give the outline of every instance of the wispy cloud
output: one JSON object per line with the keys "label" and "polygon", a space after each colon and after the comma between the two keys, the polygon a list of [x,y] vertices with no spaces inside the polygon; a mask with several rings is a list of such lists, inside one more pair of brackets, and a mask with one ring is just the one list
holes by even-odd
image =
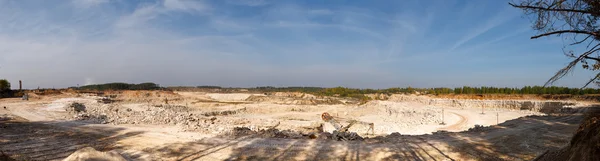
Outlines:
{"label": "wispy cloud", "polygon": [[225,0],[227,3],[237,5],[255,6],[260,6],[269,4],[270,3],[266,0]]}
{"label": "wispy cloud", "polygon": [[109,3],[109,0],[71,0],[72,4],[73,4],[77,7],[86,9],[87,8],[91,7],[95,7],[95,6],[104,4]]}
{"label": "wispy cloud", "polygon": [[164,0],[164,8],[167,10],[181,11],[196,12],[201,11],[205,11],[211,9],[205,4],[201,3],[201,1],[197,1],[179,0]]}
{"label": "wispy cloud", "polygon": [[512,10],[512,8],[505,7],[505,9],[497,13],[496,14],[493,18],[488,19],[484,24],[481,24],[469,32],[460,39],[454,43],[450,49],[451,50],[453,50],[459,47],[465,43],[489,31],[494,28],[499,26],[514,18],[518,17],[518,14],[514,14],[514,10]]}

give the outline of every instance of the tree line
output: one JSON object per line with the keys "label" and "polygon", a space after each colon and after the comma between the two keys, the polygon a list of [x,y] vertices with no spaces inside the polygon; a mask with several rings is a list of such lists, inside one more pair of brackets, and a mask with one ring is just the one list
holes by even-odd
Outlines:
{"label": "tree line", "polygon": [[[432,94],[550,94],[554,95],[561,94],[582,95],[591,94],[600,94],[600,89],[590,88],[575,88],[551,86],[550,87],[536,86],[526,86],[521,88],[501,87],[489,87],[485,86],[479,87],[474,87],[466,86],[454,88],[438,87],[440,88],[413,88],[413,87],[378,89],[367,89],[338,87],[329,88],[319,87],[276,87],[268,86],[249,88],[232,88],[216,86],[197,86],[188,88],[213,89],[227,90],[246,89],[250,92],[264,93],[273,92],[297,92],[308,93],[323,96],[357,97],[360,97],[365,94],[388,94],[411,93]],[[152,90],[161,89],[160,85],[153,83],[130,84],[126,83],[108,83],[104,84],[97,84],[78,87],[70,87],[72,88],[84,90]],[[185,87],[172,87],[174,89],[187,88]]]}
{"label": "tree line", "polygon": [[[552,86],[548,87],[538,86],[526,86],[521,88],[501,87],[489,87],[485,86],[481,87],[474,87],[466,86],[454,88],[438,87],[440,88],[413,88],[413,87],[378,89],[367,89],[338,87],[331,88],[315,87],[276,87],[268,86],[249,88],[240,88],[211,86],[198,86],[196,87],[188,87],[188,88],[211,89],[217,89],[222,92],[234,92],[243,89],[256,93],[285,92],[298,92],[307,93],[319,96],[328,96],[351,97],[363,99],[366,94],[410,94],[415,93],[441,95],[442,94],[533,94],[542,95],[546,94],[555,95],[565,94],[576,95],[600,94],[600,89],[590,88],[573,88]],[[176,88],[169,88],[175,90],[184,88],[186,87],[178,87]]]}
{"label": "tree line", "polygon": [[375,89],[364,89],[340,87],[329,88],[315,87],[263,87],[249,88],[248,91],[265,92],[300,92],[326,96],[334,96],[349,97],[357,95],[372,94],[388,94],[409,93],[436,94],[550,94],[554,95],[561,94],[582,95],[591,94],[600,94],[600,89],[590,88],[575,88],[551,86],[550,87],[536,86],[526,86],[521,88],[499,87],[489,87],[485,86],[481,87],[476,87],[462,86],[464,87],[450,88],[441,87],[439,88],[415,88],[411,87],[399,88]]}
{"label": "tree line", "polygon": [[119,83],[113,83],[99,84],[87,85],[79,87],[70,87],[72,88],[80,90],[154,90],[161,89],[160,85],[153,83],[150,82],[146,83],[137,84]]}

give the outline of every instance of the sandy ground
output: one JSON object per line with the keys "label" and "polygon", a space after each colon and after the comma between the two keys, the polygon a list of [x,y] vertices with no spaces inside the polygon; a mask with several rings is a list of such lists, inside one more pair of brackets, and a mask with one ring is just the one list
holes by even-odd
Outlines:
{"label": "sandy ground", "polygon": [[[6,105],[7,109],[0,109],[0,116],[12,116],[12,120],[0,121],[0,151],[25,160],[60,160],[76,150],[88,146],[93,147],[101,151],[114,150],[134,160],[382,160],[528,160],[549,149],[557,149],[566,144],[580,121],[582,113],[586,108],[577,108],[575,113],[548,115],[533,111],[524,111],[495,108],[484,109],[484,114],[478,107],[466,108],[436,107],[410,102],[384,101],[373,101],[363,105],[303,105],[251,102],[231,104],[232,101],[243,102],[250,94],[210,94],[189,92],[181,94],[180,104],[187,104],[196,112],[246,108],[244,113],[216,117],[220,120],[243,120],[247,122],[235,124],[224,121],[222,127],[247,126],[253,128],[269,127],[278,124],[281,129],[293,129],[324,123],[319,117],[324,112],[328,112],[341,122],[352,120],[375,124],[375,135],[363,135],[370,138],[363,141],[344,141],[300,139],[266,138],[251,136],[233,138],[220,133],[212,133],[187,131],[178,126],[168,125],[123,124],[119,125],[95,124],[72,120],[72,115],[64,111],[64,107],[72,102],[80,102],[86,104],[94,104],[94,97],[75,97],[71,95],[49,96],[27,101],[16,99],[0,99],[0,108]],[[147,109],[149,105],[138,102],[121,102],[121,107],[142,111]],[[362,134],[366,132],[367,126],[359,124],[349,130]],[[476,125],[491,126],[481,129],[464,131]],[[323,131],[334,131],[333,127],[325,122]],[[199,100],[209,100],[218,102],[192,103]],[[398,131],[401,135],[387,135]],[[439,130],[445,130],[450,132],[434,133]]]}

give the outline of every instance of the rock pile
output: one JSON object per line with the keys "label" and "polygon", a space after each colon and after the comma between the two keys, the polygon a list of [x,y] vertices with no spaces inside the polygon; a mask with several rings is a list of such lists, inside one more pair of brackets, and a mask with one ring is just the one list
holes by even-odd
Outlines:
{"label": "rock pile", "polygon": [[365,139],[354,132],[343,132],[333,131],[333,133],[323,132],[305,132],[289,130],[281,130],[273,128],[257,130],[252,130],[247,127],[235,127],[227,136],[232,136],[238,138],[238,137],[249,136],[251,135],[256,137],[271,138],[280,138],[303,139],[315,139],[328,140],[345,141],[349,141],[356,140],[361,141]]}
{"label": "rock pile", "polygon": [[203,115],[208,117],[209,116],[221,116],[232,115],[236,114],[241,113],[247,110],[247,108],[240,108],[242,109],[230,110],[218,111],[206,112],[201,115]]}
{"label": "rock pile", "polygon": [[84,104],[76,102],[73,102],[71,103],[66,106],[65,105],[65,110],[70,113],[77,113],[86,112],[86,106]]}
{"label": "rock pile", "polygon": [[474,127],[468,129],[469,132],[478,132],[485,131],[486,127],[485,126],[476,124],[475,126],[474,124]]}
{"label": "rock pile", "polygon": [[146,106],[142,105],[135,107],[126,107],[119,104],[107,104],[95,102],[78,103],[74,102],[66,106],[64,109],[73,115],[72,119],[77,120],[81,120],[93,123],[108,124],[138,124],[161,125],[173,125],[181,127],[185,131],[193,131],[205,133],[212,133],[214,134],[226,132],[228,128],[236,125],[248,123],[248,121],[242,118],[234,119],[218,119],[218,116],[226,114],[235,114],[241,112],[239,110],[232,113],[231,111],[227,112],[220,111],[209,114],[196,112],[185,106],[177,105],[158,105]]}
{"label": "rock pile", "polygon": [[336,130],[335,129],[332,133],[332,137],[331,139],[339,141],[343,141],[360,140],[365,140],[361,136],[354,132],[340,132]]}
{"label": "rock pile", "polygon": [[255,131],[247,127],[235,127],[229,136],[238,137],[253,135],[258,137],[271,138],[291,138],[296,139],[307,138],[311,138],[310,136],[315,134],[302,134],[302,133],[290,130],[280,130],[272,128],[268,129],[263,129]]}

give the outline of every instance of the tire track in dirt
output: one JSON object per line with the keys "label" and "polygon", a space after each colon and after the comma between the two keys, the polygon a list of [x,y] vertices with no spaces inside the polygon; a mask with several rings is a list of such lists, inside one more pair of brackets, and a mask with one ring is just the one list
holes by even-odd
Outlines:
{"label": "tire track in dirt", "polygon": [[467,119],[466,117],[461,115],[454,112],[449,112],[459,117],[459,121],[456,123],[452,125],[445,127],[437,129],[439,130],[443,130],[454,131],[458,131],[462,129],[462,127],[466,125],[468,121],[468,117]]}

